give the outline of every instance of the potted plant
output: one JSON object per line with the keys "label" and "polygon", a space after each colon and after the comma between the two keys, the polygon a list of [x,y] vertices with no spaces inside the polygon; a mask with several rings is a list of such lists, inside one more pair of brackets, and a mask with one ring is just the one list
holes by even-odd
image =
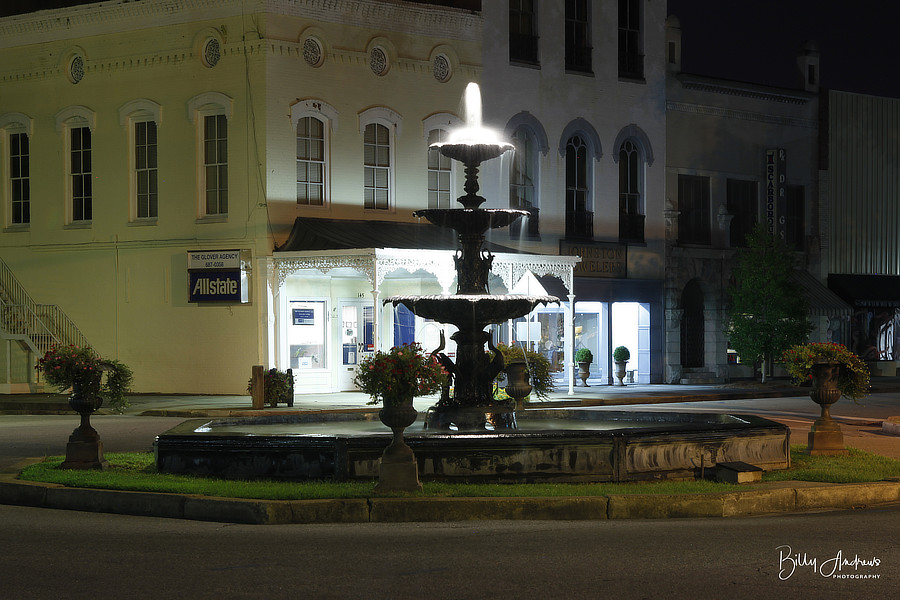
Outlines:
{"label": "potted plant", "polygon": [[617,346],[613,352],[613,359],[616,364],[616,372],[615,374],[618,380],[620,386],[624,386],[623,378],[625,377],[626,371],[626,365],[630,358],[630,352],[626,346]]}
{"label": "potted plant", "polygon": [[830,416],[830,406],[844,396],[856,401],[868,394],[870,379],[868,367],[859,357],[841,344],[829,343],[808,343],[793,346],[785,352],[783,358],[786,369],[795,383],[800,384],[810,381],[812,385],[810,396],[812,400],[821,406],[821,415],[812,426],[808,439],[808,453],[813,454],[843,454],[847,452],[843,445],[843,437],[839,426]]}
{"label": "potted plant", "polygon": [[582,347],[575,352],[575,361],[578,365],[579,369],[579,377],[581,378],[584,387],[589,387],[587,380],[589,376],[590,366],[593,360],[592,352],[587,348]]}
{"label": "potted plant", "polygon": [[413,405],[413,397],[432,394],[440,391],[447,375],[443,368],[434,356],[425,354],[418,343],[392,347],[388,352],[377,351],[363,359],[358,366],[354,383],[371,398],[369,404],[383,403],[383,407],[379,412],[379,419],[394,432],[392,441],[383,452],[379,472],[379,482],[374,489],[379,492],[402,491],[413,491],[422,489],[418,479],[417,465],[412,450],[403,440],[403,430],[415,421],[417,412]]}
{"label": "potted plant", "polygon": [[[294,381],[292,368],[285,371],[281,371],[276,368],[272,368],[264,372],[264,401],[273,407],[277,407],[277,403],[285,403],[289,406],[293,406],[294,392]],[[252,389],[253,379],[248,380],[247,391],[252,394]]]}
{"label": "potted plant", "polygon": [[46,382],[64,392],[70,389],[69,404],[81,417],[80,425],[72,433],[67,444],[66,459],[62,464],[62,468],[88,469],[104,469],[109,465],[103,456],[102,443],[97,432],[90,424],[90,415],[106,402],[109,407],[121,413],[128,404],[126,395],[133,380],[132,370],[119,361],[101,358],[89,347],[53,345],[39,360],[35,368],[41,372]]}
{"label": "potted plant", "polygon": [[[515,399],[528,397],[532,391],[540,399],[546,399],[554,388],[550,360],[543,354],[517,346],[510,346],[503,344],[498,344],[497,349],[502,353],[505,363],[504,372],[507,378],[506,393],[509,397]],[[503,377],[502,373],[497,378]],[[526,388],[530,388],[523,392]]]}

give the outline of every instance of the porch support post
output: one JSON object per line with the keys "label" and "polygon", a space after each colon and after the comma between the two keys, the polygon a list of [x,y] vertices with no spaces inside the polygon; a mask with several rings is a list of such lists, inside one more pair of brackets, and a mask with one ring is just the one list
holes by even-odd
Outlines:
{"label": "porch support post", "polygon": [[568,306],[564,308],[565,328],[566,332],[564,348],[564,352],[566,359],[563,363],[566,365],[568,384],[568,395],[574,395],[574,369],[575,365],[574,356],[574,339],[575,335],[574,318],[574,309],[575,295],[570,293],[568,296]]}

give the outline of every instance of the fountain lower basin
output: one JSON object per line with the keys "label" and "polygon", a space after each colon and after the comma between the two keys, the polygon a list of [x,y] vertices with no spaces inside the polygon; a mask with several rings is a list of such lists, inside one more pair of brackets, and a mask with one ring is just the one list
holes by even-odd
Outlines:
{"label": "fountain lower basin", "polygon": [[[423,430],[419,421],[404,434],[418,461],[419,478],[428,481],[465,482],[611,482],[695,478],[722,462],[745,462],[768,470],[789,468],[789,428],[760,417],[744,415],[575,410],[530,410],[517,412],[518,430],[497,432],[451,433]],[[321,422],[322,415],[301,415],[188,421],[158,436],[154,447],[159,472],[236,478],[371,480],[378,478],[378,462],[391,434],[373,415],[356,414],[346,415],[343,421]]]}

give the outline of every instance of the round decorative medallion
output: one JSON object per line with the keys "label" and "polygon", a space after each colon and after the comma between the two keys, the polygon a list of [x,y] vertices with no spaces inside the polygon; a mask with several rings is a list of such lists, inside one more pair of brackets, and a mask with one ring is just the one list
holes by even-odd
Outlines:
{"label": "round decorative medallion", "polygon": [[318,41],[312,38],[307,38],[303,43],[303,59],[311,66],[317,67],[321,65],[323,61],[322,48]]}
{"label": "round decorative medallion", "polygon": [[446,82],[451,77],[451,68],[448,59],[443,55],[436,55],[433,61],[433,74],[436,80],[440,82]]}
{"label": "round decorative medallion", "polygon": [[84,70],[84,62],[82,56],[75,56],[71,61],[69,65],[69,77],[72,83],[75,84],[79,83],[83,78],[85,73]]}
{"label": "round decorative medallion", "polygon": [[208,67],[214,67],[219,61],[221,57],[221,49],[219,41],[215,38],[211,38],[204,44],[203,55],[203,62]]}
{"label": "round decorative medallion", "polygon": [[388,71],[388,60],[384,50],[378,47],[374,47],[370,53],[370,69],[377,75],[382,76]]}

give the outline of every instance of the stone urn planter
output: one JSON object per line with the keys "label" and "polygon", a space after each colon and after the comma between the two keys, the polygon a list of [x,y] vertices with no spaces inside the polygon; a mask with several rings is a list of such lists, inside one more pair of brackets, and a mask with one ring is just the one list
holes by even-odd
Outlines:
{"label": "stone urn planter", "polygon": [[808,454],[813,455],[842,455],[848,453],[843,443],[843,435],[839,425],[830,415],[830,407],[841,398],[842,393],[838,385],[840,375],[841,363],[834,361],[824,361],[812,364],[811,368],[812,384],[812,389],[809,394],[812,400],[821,406],[821,415],[813,424],[808,437]]}
{"label": "stone urn planter", "polygon": [[581,380],[584,387],[590,387],[587,382],[587,380],[590,374],[590,368],[593,358],[592,352],[586,348],[581,348],[575,352],[575,361],[578,365],[578,376]]}
{"label": "stone urn planter", "polygon": [[66,448],[66,457],[60,468],[67,469],[89,469],[106,470],[109,466],[103,455],[103,443],[98,433],[90,424],[90,416],[103,405],[101,395],[92,392],[92,390],[99,390],[101,373],[97,372],[96,381],[84,386],[81,382],[74,382],[72,394],[68,398],[69,406],[80,415],[80,424],[70,435]]}
{"label": "stone urn planter", "polygon": [[416,421],[419,412],[413,407],[413,397],[401,400],[385,401],[385,407],[379,411],[379,418],[384,425],[391,429],[393,434],[391,442],[383,451],[379,468],[379,480],[375,487],[375,492],[408,491],[417,491],[423,488],[419,481],[417,463],[413,451],[404,440],[404,430]]}
{"label": "stone urn planter", "polygon": [[625,386],[624,380],[626,373],[626,367],[627,363],[630,358],[630,351],[624,346],[619,346],[613,350],[613,359],[616,365],[615,375],[618,380],[617,386]]}
{"label": "stone urn planter", "polygon": [[524,399],[530,394],[533,388],[529,381],[529,375],[527,363],[517,361],[507,364],[505,368],[507,380],[507,384],[505,388],[506,393],[515,401],[517,409],[523,409]]}

